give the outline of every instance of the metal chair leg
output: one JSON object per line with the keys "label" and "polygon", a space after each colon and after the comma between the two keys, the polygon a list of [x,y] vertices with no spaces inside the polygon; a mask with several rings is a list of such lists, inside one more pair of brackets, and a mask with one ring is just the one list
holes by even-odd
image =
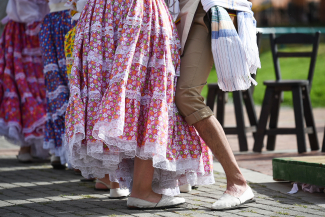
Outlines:
{"label": "metal chair leg", "polygon": [[297,86],[292,89],[293,100],[294,110],[295,119],[296,127],[296,133],[298,148],[298,152],[301,153],[306,152],[306,142],[305,135],[304,124],[303,119],[304,115],[302,99],[302,91],[300,86]]}

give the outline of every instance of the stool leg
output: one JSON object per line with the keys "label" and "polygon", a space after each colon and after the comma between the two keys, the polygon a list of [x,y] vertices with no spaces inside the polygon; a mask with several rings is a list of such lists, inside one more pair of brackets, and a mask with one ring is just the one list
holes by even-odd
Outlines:
{"label": "stool leg", "polygon": [[[246,109],[249,120],[251,126],[256,126],[257,128],[257,123],[258,123],[256,114],[255,107],[251,91],[250,89],[246,91],[242,91],[243,97],[245,104]],[[253,133],[254,138],[255,137],[255,133]]]}
{"label": "stool leg", "polygon": [[296,128],[296,132],[298,148],[298,152],[301,153],[306,152],[306,144],[305,135],[304,124],[303,120],[304,114],[302,102],[302,91],[300,86],[296,86],[298,87],[293,87],[292,91],[293,97],[294,112],[295,118]]}
{"label": "stool leg", "polygon": [[225,108],[226,100],[226,95],[227,93],[222,91],[222,90],[219,89],[217,92],[217,119],[222,127],[224,127]]}
{"label": "stool leg", "polygon": [[324,128],[324,132],[323,145],[322,152],[325,152],[325,130]]}
{"label": "stool leg", "polygon": [[[281,91],[276,91],[272,99],[273,101],[273,103],[270,116],[269,129],[273,129],[277,128],[278,121],[280,108],[281,98]],[[276,135],[268,135],[267,142],[267,150],[274,150],[275,148],[276,139]]]}
{"label": "stool leg", "polygon": [[216,98],[218,88],[213,87],[209,87],[208,85],[208,93],[207,98],[206,105],[209,106],[212,111],[213,111],[215,102],[215,96]]}
{"label": "stool leg", "polygon": [[267,87],[266,89],[261,111],[257,128],[253,150],[255,152],[261,152],[263,147],[263,143],[264,137],[266,130],[267,123],[270,112],[272,105],[272,100],[274,93],[274,89],[272,88]]}
{"label": "stool leg", "polygon": [[312,107],[310,99],[308,87],[302,87],[303,99],[303,103],[306,125],[307,127],[311,127],[313,131],[313,133],[312,134],[308,134],[311,150],[319,150],[319,141],[317,136],[317,132],[314,119]]}
{"label": "stool leg", "polygon": [[234,91],[233,93],[234,105],[235,109],[236,121],[238,137],[239,141],[240,151],[248,151],[248,147],[246,133],[244,117],[243,108],[242,100],[243,102],[242,92],[240,91]]}

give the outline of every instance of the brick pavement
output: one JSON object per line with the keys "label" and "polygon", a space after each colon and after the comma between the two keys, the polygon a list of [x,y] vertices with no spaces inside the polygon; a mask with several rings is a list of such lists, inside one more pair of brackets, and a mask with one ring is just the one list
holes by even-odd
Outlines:
{"label": "brick pavement", "polygon": [[[0,217],[30,216],[34,217],[43,216],[156,216],[166,216],[170,217],[179,216],[283,216],[325,216],[325,202],[318,202],[321,200],[325,201],[325,196],[305,193],[301,192],[296,195],[289,195],[278,192],[288,192],[291,185],[285,184],[279,189],[272,187],[272,183],[262,183],[258,180],[250,184],[255,192],[258,202],[242,209],[223,212],[209,211],[210,204],[222,195],[226,184],[225,176],[221,173],[215,174],[217,184],[213,186],[200,187],[189,194],[180,194],[187,199],[187,204],[175,209],[143,211],[126,209],[126,200],[114,200],[108,199],[109,193],[98,192],[93,190],[94,184],[79,182],[80,176],[75,175],[71,170],[53,170],[47,161],[39,161],[32,164],[22,164],[17,162],[15,156],[18,152],[18,147],[9,144],[0,137]],[[272,175],[272,157],[298,156],[295,136],[279,136],[274,153],[263,150],[262,155],[250,151],[245,153],[238,152],[238,141],[236,136],[228,135],[228,139],[238,161],[240,167],[260,172],[265,174]],[[320,142],[322,142],[325,122],[325,108],[315,108],[314,112],[316,125]],[[279,125],[283,127],[294,126],[293,111],[289,108],[282,108],[280,114],[280,120]],[[226,107],[226,125],[235,125],[233,106],[229,103]],[[254,145],[252,136],[248,135],[249,150]],[[309,152],[305,155],[320,155],[325,154],[318,152]],[[316,201],[324,206],[311,205],[309,201]],[[261,107],[257,106],[257,115]]]}
{"label": "brick pavement", "polygon": [[[318,151],[308,152],[302,155],[297,153],[296,137],[293,135],[283,135],[277,136],[275,151],[266,151],[264,146],[262,154],[252,152],[254,140],[253,139],[252,134],[247,134],[248,144],[250,152],[239,152],[239,147],[238,140],[236,135],[226,135],[240,167],[260,172],[268,175],[272,175],[272,159],[276,157],[292,157],[308,155],[325,155],[325,154]],[[320,145],[322,145],[323,135],[324,135],[325,117],[325,108],[314,108],[313,111]],[[293,127],[295,126],[293,109],[289,107],[281,107],[279,119],[279,127]],[[18,147],[8,144],[4,139],[0,137],[0,156],[10,156],[18,154]],[[234,107],[232,103],[226,103],[225,126],[235,126],[236,121],[235,120]],[[256,106],[257,117],[259,117],[261,108],[260,106]],[[245,122],[248,127],[249,120],[247,116],[245,116]],[[307,138],[307,149],[309,149],[309,143]],[[264,144],[266,144],[266,136],[265,138]]]}
{"label": "brick pavement", "polygon": [[14,156],[2,156],[0,159],[0,217],[19,217],[24,216],[37,217],[58,216],[62,217],[91,216],[97,217],[102,216],[134,216],[145,217],[153,216],[180,217],[184,216],[193,217],[232,216],[321,216],[325,216],[325,208],[316,205],[304,200],[296,195],[291,196],[271,189],[260,183],[256,184],[250,183],[256,195],[257,202],[241,209],[227,211],[223,212],[209,210],[210,206],[216,199],[220,197],[225,189],[226,183],[225,175],[222,173],[215,172],[216,185],[200,187],[187,194],[181,194],[181,196],[186,198],[187,203],[178,208],[143,211],[139,210],[128,210],[126,207],[126,199],[120,200],[116,200],[108,199],[110,192],[99,192],[94,190],[94,183],[79,182],[81,177],[74,174],[72,170],[53,170],[47,161],[40,161],[29,164],[18,163]]}

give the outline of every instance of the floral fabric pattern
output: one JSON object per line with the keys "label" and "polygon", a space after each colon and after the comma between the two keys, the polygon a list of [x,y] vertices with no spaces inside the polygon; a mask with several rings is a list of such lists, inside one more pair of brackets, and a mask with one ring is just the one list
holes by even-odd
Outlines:
{"label": "floral fabric pattern", "polygon": [[71,20],[68,9],[64,11],[49,13],[44,19],[40,32],[40,39],[44,64],[44,70],[46,91],[47,107],[46,105],[47,118],[45,130],[44,145],[44,149],[49,149],[51,153],[60,157],[62,165],[67,162],[62,142],[65,130],[65,122],[64,118],[69,98],[68,77],[66,71],[66,65],[64,49],[64,44],[65,36],[72,27]]}
{"label": "floral fabric pattern", "polygon": [[66,65],[68,78],[70,77],[72,67],[74,58],[73,57],[73,50],[75,38],[76,28],[76,26],[73,28],[66,34],[65,39],[65,45],[64,50],[65,48]]}
{"label": "floral fabric pattern", "polygon": [[135,156],[144,159],[152,159],[155,172],[153,183],[153,189],[158,193],[174,195],[179,193],[178,186],[187,183],[194,185],[214,183],[211,152],[198,135],[194,127],[188,125],[178,112],[174,100],[176,84],[180,65],[180,43],[177,37],[177,32],[167,8],[163,0],[134,0],[128,1],[114,0],[110,1],[96,0],[88,0],[76,28],[75,45],[73,53],[74,59],[70,79],[70,97],[66,115],[66,146],[71,164],[75,168],[80,169],[84,177],[92,176],[102,178],[106,174],[110,174],[111,181],[118,181],[122,187],[130,188],[133,172],[133,160]]}
{"label": "floral fabric pattern", "polygon": [[43,149],[44,128],[46,119],[45,105],[45,91],[42,60],[40,51],[38,35],[40,23],[36,22],[28,25],[10,20],[6,25],[2,36],[0,40],[0,134],[11,142],[20,146],[32,146],[32,153],[39,157],[44,158],[49,156],[48,151]]}

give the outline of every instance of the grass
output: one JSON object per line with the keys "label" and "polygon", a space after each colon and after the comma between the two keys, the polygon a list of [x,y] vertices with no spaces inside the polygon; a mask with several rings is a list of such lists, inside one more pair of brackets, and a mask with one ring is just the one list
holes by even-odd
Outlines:
{"label": "grass", "polygon": [[307,206],[305,205],[297,204],[293,204],[300,207],[307,208]]}
{"label": "grass", "polygon": [[287,198],[287,197],[280,195],[274,195],[276,196],[272,196],[272,198]]}
{"label": "grass", "polygon": [[[315,69],[313,83],[311,91],[311,99],[313,107],[325,107],[325,43],[321,43],[319,47],[318,55]],[[261,53],[260,56],[262,68],[258,70],[256,79],[258,83],[255,89],[254,94],[254,98],[255,104],[260,105],[263,101],[265,90],[265,86],[263,85],[263,81],[268,80],[275,80],[275,75],[271,51],[266,51],[268,52]],[[281,74],[283,79],[307,79],[308,72],[310,59],[308,58],[281,58],[280,61]],[[312,47],[310,46],[298,47],[287,47],[279,50],[284,51],[298,51],[302,52],[307,51],[311,51]],[[289,92],[284,92],[284,100],[282,104],[292,106],[292,94]],[[212,83],[217,82],[217,77],[215,69],[213,68],[208,79],[208,83]],[[201,94],[205,97],[207,96],[207,86],[205,86]]]}
{"label": "grass", "polygon": [[247,212],[254,213],[258,213],[256,211],[252,210],[244,210],[240,212]]}
{"label": "grass", "polygon": [[276,212],[277,214],[284,215],[289,215],[289,213],[287,212],[283,212],[279,211],[281,212]]}

